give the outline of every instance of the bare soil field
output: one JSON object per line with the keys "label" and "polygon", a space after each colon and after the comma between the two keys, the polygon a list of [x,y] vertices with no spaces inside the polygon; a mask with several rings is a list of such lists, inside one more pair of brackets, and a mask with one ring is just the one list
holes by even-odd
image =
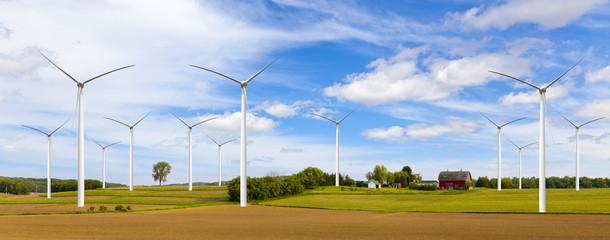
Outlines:
{"label": "bare soil field", "polygon": [[236,205],[223,205],[159,211],[98,214],[48,215],[30,216],[0,216],[0,226],[11,231],[1,231],[0,238],[9,239],[39,238],[44,239],[233,239],[538,239],[607,239],[610,234],[610,215],[515,214],[474,214],[452,213],[406,213],[382,214],[362,211],[328,210],[261,206],[251,205],[244,209]]}

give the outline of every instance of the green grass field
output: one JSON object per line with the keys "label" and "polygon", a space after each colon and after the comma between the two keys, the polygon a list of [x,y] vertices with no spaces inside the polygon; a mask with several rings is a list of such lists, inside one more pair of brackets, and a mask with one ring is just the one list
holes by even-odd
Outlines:
{"label": "green grass field", "polygon": [[[538,213],[538,189],[506,189],[499,192],[494,189],[480,189],[468,191],[419,191],[403,189],[392,189],[388,188],[368,190],[343,191],[338,187],[326,187],[309,191],[302,195],[257,202],[261,205],[329,209],[373,211],[384,213],[407,212],[436,212],[491,213]],[[610,188],[601,189],[581,189],[578,193],[573,189],[547,189],[547,213],[610,214]]]}

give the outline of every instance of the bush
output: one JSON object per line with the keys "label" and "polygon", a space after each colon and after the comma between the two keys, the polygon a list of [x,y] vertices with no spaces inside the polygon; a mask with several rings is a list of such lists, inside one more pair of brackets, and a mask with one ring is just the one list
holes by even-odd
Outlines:
{"label": "bush", "polygon": [[[77,181],[67,181],[65,182],[60,182],[52,183],[51,186],[51,191],[54,192],[78,191],[78,185]],[[101,181],[97,180],[86,179],[84,182],[85,182],[85,190],[95,189],[103,187]]]}
{"label": "bush", "polygon": [[103,212],[107,211],[107,207],[103,205],[100,205],[99,207],[99,211],[102,212]]}
{"label": "bush", "polygon": [[0,178],[0,191],[5,192],[3,193],[22,195],[27,195],[31,192],[30,191],[29,187],[25,184],[9,178]]}
{"label": "bush", "polygon": [[491,188],[491,184],[489,179],[485,176],[486,177],[479,177],[476,182],[475,187],[480,187]]}
{"label": "bush", "polygon": [[417,183],[413,182],[411,182],[410,184],[409,182],[408,188],[413,190],[417,190],[419,186]]}
{"label": "bush", "polygon": [[127,211],[131,211],[132,209],[130,205],[129,204],[126,208]]}
{"label": "bush", "polygon": [[115,207],[115,211],[126,211],[126,209],[122,206],[124,205],[116,205]]}

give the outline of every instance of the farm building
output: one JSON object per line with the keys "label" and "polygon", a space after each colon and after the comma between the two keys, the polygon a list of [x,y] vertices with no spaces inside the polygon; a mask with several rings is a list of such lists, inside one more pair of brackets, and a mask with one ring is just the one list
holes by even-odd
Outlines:
{"label": "farm building", "polygon": [[437,187],[439,186],[439,182],[436,180],[423,180],[419,182],[416,184],[421,185],[436,185]]}
{"label": "farm building", "polygon": [[395,188],[400,189],[401,187],[401,183],[393,183],[391,186],[391,188]]}
{"label": "farm building", "polygon": [[[441,171],[438,178],[439,184],[439,189],[444,190],[460,189],[460,190],[464,189],[465,185],[468,183],[472,183],[471,175],[469,171],[452,171],[446,170],[448,171]],[[471,189],[471,187],[468,188]]]}
{"label": "farm building", "polygon": [[369,180],[368,184],[368,188],[381,188],[381,184],[377,181],[373,180]]}

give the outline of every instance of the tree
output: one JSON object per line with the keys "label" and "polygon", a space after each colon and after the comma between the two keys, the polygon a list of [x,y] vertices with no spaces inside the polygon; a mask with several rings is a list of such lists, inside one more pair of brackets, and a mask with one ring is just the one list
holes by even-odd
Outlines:
{"label": "tree", "polygon": [[377,181],[382,184],[387,184],[390,177],[390,173],[385,166],[381,165],[376,165],[373,172],[370,172],[366,174],[367,179],[369,180],[373,180]]}
{"label": "tree", "polygon": [[155,181],[159,181],[159,185],[161,186],[162,182],[166,182],[167,180],[167,175],[172,172],[171,171],[171,166],[166,162],[162,161],[157,163],[153,165],[153,173],[152,175]]}
{"label": "tree", "polygon": [[489,178],[485,176],[486,177],[479,177],[476,182],[475,187],[480,187],[491,188],[491,184]]}

